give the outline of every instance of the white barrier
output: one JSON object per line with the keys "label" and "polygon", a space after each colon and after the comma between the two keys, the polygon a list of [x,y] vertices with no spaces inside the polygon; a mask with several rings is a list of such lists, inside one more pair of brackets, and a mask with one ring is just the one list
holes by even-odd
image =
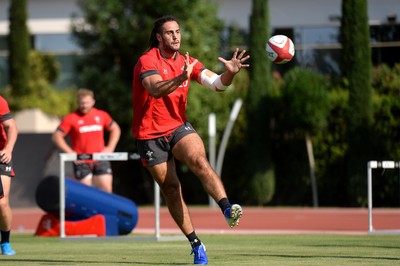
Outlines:
{"label": "white barrier", "polygon": [[386,230],[378,230],[374,228],[373,223],[373,197],[372,190],[373,192],[372,185],[372,169],[382,168],[385,169],[389,169],[400,168],[400,166],[399,162],[391,161],[369,161],[367,165],[368,175],[368,229],[368,233],[373,234],[400,234],[400,229]]}
{"label": "white barrier", "polygon": [[[65,210],[66,206],[65,197],[65,163],[69,161],[81,160],[85,160],[112,161],[116,161],[139,160],[140,158],[139,154],[135,153],[120,152],[116,152],[112,153],[104,153],[82,154],[59,153],[60,171],[59,193],[60,197],[60,239],[79,239],[79,237],[67,237],[65,231]],[[128,239],[135,240],[142,240],[146,241],[150,240],[154,240],[158,241],[163,240],[167,240],[182,239],[181,235],[177,237],[171,236],[161,236],[160,229],[160,189],[157,183],[154,180],[154,190],[155,226],[154,237],[142,237],[144,238],[134,237],[136,238],[131,237]],[[115,237],[87,238],[84,239],[116,239],[120,240],[124,237]]]}

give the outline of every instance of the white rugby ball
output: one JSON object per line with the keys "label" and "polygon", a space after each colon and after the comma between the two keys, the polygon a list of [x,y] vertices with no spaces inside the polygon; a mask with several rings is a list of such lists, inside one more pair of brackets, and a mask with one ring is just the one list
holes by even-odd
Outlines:
{"label": "white rugby ball", "polygon": [[293,43],[292,40],[288,37],[284,35],[275,35],[270,38],[266,44],[266,50],[268,58],[274,63],[279,64],[284,64],[290,61],[291,61],[294,56],[295,52],[295,48]]}

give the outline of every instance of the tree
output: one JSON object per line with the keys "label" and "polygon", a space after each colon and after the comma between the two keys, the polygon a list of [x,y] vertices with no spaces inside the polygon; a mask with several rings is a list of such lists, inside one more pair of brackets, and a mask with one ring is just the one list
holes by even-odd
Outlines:
{"label": "tree", "polygon": [[9,62],[9,78],[12,89],[12,94],[17,97],[25,95],[29,92],[29,88],[28,84],[29,78],[29,52],[30,48],[29,35],[26,23],[27,17],[27,0],[12,0],[10,6],[9,14],[10,28],[8,38]]}
{"label": "tree", "polygon": [[12,110],[17,110],[34,108],[38,108],[47,113],[53,115],[62,116],[70,112],[76,108],[76,96],[71,88],[60,90],[55,89],[52,85],[57,79],[59,75],[60,67],[59,63],[52,54],[44,53],[34,50],[29,51],[29,63],[28,67],[30,70],[29,72],[28,91],[22,95],[15,95],[14,91],[9,85],[2,93],[2,95],[7,98],[10,106]]}
{"label": "tree", "polygon": [[319,131],[324,129],[327,124],[327,117],[329,112],[328,91],[327,80],[321,75],[310,69],[294,68],[285,74],[285,86],[282,93],[282,99],[284,104],[287,108],[285,121],[287,129],[301,131],[305,138],[305,142],[309,161],[310,173],[310,178],[312,187],[313,201],[313,206],[318,208],[318,193],[315,172],[315,162],[313,149],[312,136]]}
{"label": "tree", "polygon": [[366,166],[371,154],[369,145],[370,141],[370,130],[372,123],[372,103],[371,99],[372,95],[371,82],[371,52],[369,36],[369,30],[367,10],[367,1],[363,0],[343,1],[342,6],[341,33],[342,52],[341,71],[349,91],[349,110],[347,119],[348,133],[348,143],[349,147],[347,156],[348,170],[348,175],[347,194],[351,205],[366,205]]}
{"label": "tree", "polygon": [[42,53],[31,49],[30,44],[30,37],[26,23],[27,17],[27,0],[14,0],[10,2],[9,18],[10,22],[10,29],[8,37],[8,46],[9,56],[8,60],[9,68],[9,79],[10,83],[2,93],[8,100],[10,107],[15,111],[27,108],[39,108],[47,113],[61,116],[70,111],[72,107],[72,99],[74,96],[70,90],[59,91],[54,89],[52,85],[59,76],[59,65],[53,55]]}
{"label": "tree", "polygon": [[250,40],[249,51],[251,55],[250,82],[246,101],[247,131],[247,147],[246,156],[247,160],[246,165],[248,175],[245,186],[247,186],[247,196],[250,202],[258,204],[264,204],[271,200],[274,194],[275,177],[271,154],[270,132],[271,116],[271,107],[270,102],[272,94],[270,81],[271,77],[270,62],[267,57],[265,50],[265,43],[270,34],[269,29],[269,19],[268,0],[252,0],[252,13],[250,19]]}
{"label": "tree", "polygon": [[[374,148],[373,160],[383,161],[386,160],[398,160],[400,157],[400,148],[398,144],[400,137],[400,98],[398,97],[400,90],[400,63],[391,67],[384,65],[380,65],[373,68],[372,75],[374,122],[371,135],[372,145]],[[394,207],[399,206],[399,173],[398,169],[387,169],[379,173],[381,175],[373,175],[373,207]]]}

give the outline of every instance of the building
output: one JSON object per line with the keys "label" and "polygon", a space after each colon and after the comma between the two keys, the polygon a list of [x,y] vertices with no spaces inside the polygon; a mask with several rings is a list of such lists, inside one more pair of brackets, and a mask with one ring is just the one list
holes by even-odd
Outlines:
{"label": "building", "polygon": [[[285,34],[292,38],[296,46],[296,61],[302,65],[314,65],[317,59],[322,58],[326,68],[324,72],[339,72],[336,57],[338,57],[337,51],[340,47],[338,39],[341,11],[341,0],[269,0],[270,14],[270,23],[272,32]],[[28,27],[32,37],[33,48],[41,51],[53,53],[61,64],[61,75],[56,85],[60,87],[70,86],[76,81],[76,74],[73,66],[74,60],[79,55],[81,51],[71,38],[69,30],[72,17],[81,17],[82,13],[77,4],[77,0],[28,0]],[[400,2],[396,0],[368,0],[368,14],[371,27],[371,39],[375,63],[387,62],[391,64],[400,61],[400,56],[394,51],[400,47]],[[252,5],[252,0],[214,0],[219,7],[218,15],[226,24],[239,27],[245,31],[248,31]],[[0,87],[7,84],[7,63],[6,36],[8,32],[8,11],[11,0],[0,0]]]}

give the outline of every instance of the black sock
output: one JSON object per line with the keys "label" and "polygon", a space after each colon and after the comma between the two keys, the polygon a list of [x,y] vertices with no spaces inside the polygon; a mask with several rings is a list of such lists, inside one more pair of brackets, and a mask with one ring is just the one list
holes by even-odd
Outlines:
{"label": "black sock", "polygon": [[228,199],[229,198],[222,198],[218,203],[219,207],[220,207],[222,212],[224,213],[225,210],[229,207],[230,207],[230,203]]}
{"label": "black sock", "polygon": [[1,244],[8,242],[9,242],[10,235],[10,231],[1,231]]}
{"label": "black sock", "polygon": [[197,236],[195,232],[194,231],[188,235],[185,236],[188,238],[188,239],[192,247],[193,248],[201,245],[201,241],[200,240]]}

